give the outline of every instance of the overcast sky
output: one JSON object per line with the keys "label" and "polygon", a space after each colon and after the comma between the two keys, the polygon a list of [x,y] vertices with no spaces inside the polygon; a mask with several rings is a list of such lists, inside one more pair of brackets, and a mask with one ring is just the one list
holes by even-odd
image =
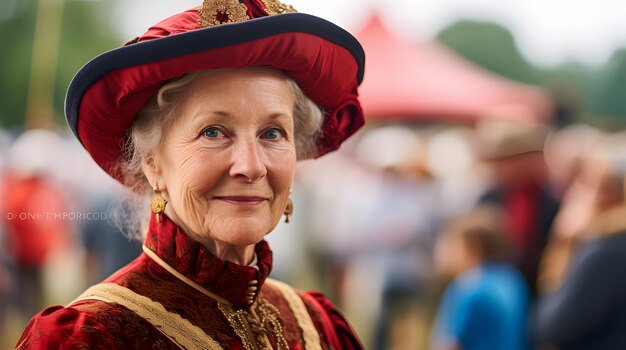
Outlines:
{"label": "overcast sky", "polygon": [[[350,30],[357,28],[376,8],[393,31],[414,39],[432,37],[437,31],[460,18],[490,20],[504,25],[512,31],[524,55],[534,63],[552,65],[571,59],[594,65],[603,64],[616,47],[626,46],[626,1],[618,0],[428,0],[284,0],[302,12],[313,14],[330,20]],[[199,4],[201,0],[128,0],[123,2],[125,10],[117,9],[118,18],[123,21],[122,34],[129,38],[143,33],[150,25],[167,16]]]}

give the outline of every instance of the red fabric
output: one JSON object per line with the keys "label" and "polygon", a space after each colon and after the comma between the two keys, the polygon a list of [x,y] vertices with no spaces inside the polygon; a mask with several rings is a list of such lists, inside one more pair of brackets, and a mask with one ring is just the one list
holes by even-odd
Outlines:
{"label": "red fabric", "polygon": [[261,241],[256,247],[258,269],[252,267],[239,265],[231,262],[218,259],[199,243],[188,238],[183,231],[163,214],[164,219],[159,223],[152,217],[149,230],[145,242],[146,246],[179,272],[205,288],[232,302],[237,307],[242,308],[246,306],[246,297],[248,282],[257,279],[259,288],[262,288],[264,282],[270,273],[272,265],[272,253],[266,241]]}
{"label": "red fabric", "polygon": [[159,331],[146,321],[126,309],[115,305],[97,301],[76,303],[72,308],[64,308],[60,306],[54,306],[46,309],[32,319],[17,344],[16,350],[37,350],[60,349],[75,350],[90,349],[97,350],[126,349],[151,350],[180,349],[168,339],[163,337]]}
{"label": "red fabric", "polygon": [[5,212],[4,222],[9,242],[10,252],[13,256],[14,261],[21,267],[39,267],[43,265],[50,252],[56,247],[60,247],[68,243],[70,226],[66,216],[68,208],[64,200],[64,193],[52,183],[40,177],[23,177],[8,174],[3,180],[2,187],[1,206]]}
{"label": "red fabric", "polygon": [[537,205],[540,193],[539,187],[535,184],[527,184],[527,185],[516,187],[505,191],[505,208],[507,216],[506,224],[510,242],[514,248],[523,254],[533,247],[537,240],[538,230],[538,214]]}
{"label": "red fabric", "polygon": [[312,310],[321,310],[318,315],[320,321],[315,323],[318,327],[318,332],[327,336],[330,343],[333,349],[344,349],[348,350],[355,349],[364,349],[355,332],[349,324],[339,309],[324,295],[320,292],[312,291],[311,292],[301,293],[301,297],[305,300],[306,304],[312,306],[309,312],[316,313]]}
{"label": "red fabric", "polygon": [[44,310],[31,320],[19,341],[16,347],[17,350],[44,349],[115,349],[113,338],[106,336],[107,332],[102,325],[94,321],[88,314],[80,312],[72,308],[64,308],[60,306],[54,306]]}
{"label": "red fabric", "polygon": [[242,2],[246,4],[248,8],[248,15],[252,18],[257,18],[262,17],[268,15],[268,14],[269,13],[265,12],[265,8],[264,5],[261,0],[243,0]]}
{"label": "red fabric", "polygon": [[[118,168],[122,148],[127,136],[127,131],[136,115],[165,82],[193,71],[217,68],[227,68],[251,66],[264,66],[281,70],[294,79],[307,95],[324,110],[326,118],[321,135],[318,140],[318,156],[337,149],[342,141],[349,137],[364,124],[363,114],[357,96],[357,79],[358,65],[351,53],[343,47],[314,35],[299,32],[278,35],[258,40],[118,70],[104,76],[85,92],[79,109],[78,133],[80,140],[100,167],[121,182],[122,178]],[[198,29],[198,7],[171,17],[153,26],[142,36],[133,42],[142,42]]]}
{"label": "red fabric", "polygon": [[[32,319],[18,343],[20,349],[176,349],[176,345],[151,324],[120,305],[87,299],[65,308],[56,306],[43,311]],[[220,288],[210,290],[236,304],[240,301],[241,291],[247,291],[248,281],[257,277],[262,287],[257,296],[257,302],[268,302],[278,310],[283,328],[283,334],[291,349],[303,349],[303,336],[295,318],[281,292],[264,282],[271,267],[271,252],[264,241],[257,246],[259,270],[249,267],[237,266],[217,258],[182,233],[165,215],[162,223],[151,222],[146,244],[179,272],[207,288]],[[106,280],[128,288],[161,304],[167,310],[179,315],[203,330],[225,349],[244,349],[241,341],[217,306],[217,302],[179,280],[143,253],[134,261]],[[337,309],[319,293],[302,293],[304,301],[320,334],[323,349],[360,349],[358,339]],[[276,341],[271,332],[266,332],[271,343],[275,345]]]}

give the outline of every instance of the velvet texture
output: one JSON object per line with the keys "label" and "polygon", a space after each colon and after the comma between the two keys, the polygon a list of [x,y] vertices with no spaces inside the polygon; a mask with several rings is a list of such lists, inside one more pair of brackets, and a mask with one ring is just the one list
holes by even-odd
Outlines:
{"label": "velvet texture", "polygon": [[[257,280],[260,288],[254,300],[270,303],[279,311],[283,334],[291,349],[304,349],[303,333],[281,292],[264,283],[271,269],[272,254],[265,240],[256,245],[257,267],[241,266],[217,258],[202,246],[189,238],[163,214],[163,220],[158,224],[153,216],[145,244],[162,259],[179,272],[208,290],[230,301],[237,308],[248,309],[244,299],[250,280]],[[55,306],[46,309],[33,317],[18,343],[18,349],[179,349],[176,345],[151,324],[133,312],[118,304],[92,300],[83,300],[67,307]],[[123,286],[164,306],[166,310],[178,314],[200,328],[225,349],[243,349],[242,342],[219,309],[216,301],[187,285],[142,253],[137,259],[104,281]],[[298,292],[302,299],[320,337],[323,349],[362,349],[358,338],[338,309],[320,292]],[[276,340],[271,332],[267,332],[268,338],[275,348]]]}

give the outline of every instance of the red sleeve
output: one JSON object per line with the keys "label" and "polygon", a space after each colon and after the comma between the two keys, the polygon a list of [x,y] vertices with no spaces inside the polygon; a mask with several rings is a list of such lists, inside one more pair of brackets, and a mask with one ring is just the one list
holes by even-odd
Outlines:
{"label": "red sleeve", "polygon": [[351,350],[352,349],[359,350],[364,348],[355,332],[339,309],[323,294],[317,291],[302,292],[301,295],[307,305],[313,307],[313,315],[316,320],[316,326],[321,327],[328,341],[331,345],[333,349]]}
{"label": "red sleeve", "polygon": [[88,314],[76,310],[72,308],[66,308],[57,305],[47,308],[32,318],[18,342],[15,350],[55,349],[115,349],[114,343],[102,325],[92,320]]}

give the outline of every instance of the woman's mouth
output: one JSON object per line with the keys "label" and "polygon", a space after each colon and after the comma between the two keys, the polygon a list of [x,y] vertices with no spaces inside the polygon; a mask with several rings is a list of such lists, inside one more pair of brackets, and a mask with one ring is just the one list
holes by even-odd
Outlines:
{"label": "woman's mouth", "polygon": [[216,196],[215,199],[234,205],[242,207],[246,207],[249,208],[257,206],[264,202],[268,200],[268,198],[252,196]]}

